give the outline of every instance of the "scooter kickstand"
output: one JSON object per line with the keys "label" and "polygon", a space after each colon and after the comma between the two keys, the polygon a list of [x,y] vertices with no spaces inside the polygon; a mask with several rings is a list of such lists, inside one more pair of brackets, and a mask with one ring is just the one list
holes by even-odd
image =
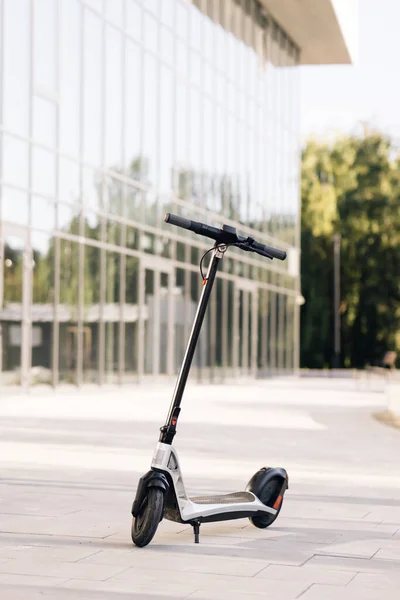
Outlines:
{"label": "scooter kickstand", "polygon": [[193,529],[195,538],[194,541],[195,543],[199,543],[199,539],[200,523],[199,521],[195,521],[193,524]]}

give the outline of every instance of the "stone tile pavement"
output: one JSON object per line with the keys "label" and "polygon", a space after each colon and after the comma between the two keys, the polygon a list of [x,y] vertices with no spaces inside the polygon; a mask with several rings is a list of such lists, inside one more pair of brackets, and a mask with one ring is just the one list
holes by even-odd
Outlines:
{"label": "stone tile pavement", "polygon": [[287,467],[291,481],[279,519],[269,530],[257,530],[246,520],[202,525],[199,545],[194,545],[191,528],[163,520],[151,545],[141,550],[132,546],[130,539],[130,508],[138,478],[148,468],[158,431],[167,410],[171,386],[149,386],[115,389],[49,392],[41,389],[28,396],[1,394],[0,406],[0,600],[35,598],[99,600],[152,599],[249,599],[274,597],[278,600],[399,600],[400,591],[400,433],[373,420],[371,413],[384,407],[385,397],[382,391],[356,388],[351,381],[283,380],[228,386],[191,385],[186,396],[176,442],[188,490],[194,494],[241,489],[256,469],[267,464]]}

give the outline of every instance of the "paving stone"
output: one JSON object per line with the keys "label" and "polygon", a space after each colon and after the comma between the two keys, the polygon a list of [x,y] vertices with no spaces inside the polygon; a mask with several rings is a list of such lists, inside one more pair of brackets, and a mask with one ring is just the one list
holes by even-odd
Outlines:
{"label": "paving stone", "polygon": [[[60,585],[68,580],[66,578],[50,576],[30,575],[10,573],[0,573],[0,586],[20,586],[37,587],[41,588],[46,587],[54,587]],[[0,594],[1,599],[3,600],[3,598]]]}
{"label": "paving stone", "polygon": [[23,546],[6,546],[0,547],[0,562],[5,557],[16,559],[27,560],[32,559],[41,562],[48,560],[52,561],[57,560],[64,562],[76,562],[92,555],[99,551],[95,548],[83,547],[79,545],[63,547],[57,546],[53,547],[37,545],[25,545]]}
{"label": "paving stone", "polygon": [[54,561],[46,561],[44,562],[35,560],[29,559],[15,559],[4,564],[0,564],[0,574],[20,574],[27,575],[52,576],[62,578],[81,578],[97,580],[104,580],[123,571],[124,567],[109,565],[100,565],[81,562],[77,563]]}
{"label": "paving stone", "polygon": [[240,592],[230,589],[206,590],[200,589],[190,595],[190,600],[247,600],[248,598],[253,599],[264,599],[271,596],[277,598],[280,600],[293,600],[297,598],[305,591],[306,587],[302,584],[288,582],[274,581],[270,580],[265,586],[264,590],[257,592],[251,592],[247,590]]}
{"label": "paving stone", "polygon": [[[182,549],[178,552],[171,547],[169,552],[161,551],[154,548],[138,549],[130,553],[122,553],[118,551],[106,550],[83,560],[78,564],[96,565],[99,569],[103,565],[116,565],[127,568],[137,567],[145,568],[157,564],[157,568],[166,571],[178,571],[183,570],[191,572],[229,574],[252,577],[268,564],[268,561],[254,559],[246,560],[240,556],[221,556],[214,548],[212,557],[205,554],[205,548],[200,549],[198,545],[193,552],[188,552],[191,547],[183,554]],[[122,577],[129,577],[129,570]]]}
{"label": "paving stone", "polygon": [[[330,586],[316,584],[311,586],[301,597],[301,600],[381,600],[382,596],[377,595],[377,589],[369,589],[365,588],[361,589],[356,589],[349,586],[348,588],[340,588],[340,589]],[[385,600],[398,600],[399,596],[398,591],[392,590],[386,590],[384,595]]]}
{"label": "paving stone", "polygon": [[193,594],[203,595],[208,598],[213,594],[215,598],[226,597],[226,593],[236,593],[245,598],[250,594],[265,594],[279,589],[279,598],[295,597],[307,588],[307,584],[301,581],[290,581],[268,580],[229,574],[230,575],[221,575],[217,573],[211,573],[189,572],[183,567],[180,575],[167,571],[154,572],[140,569],[132,569],[105,582],[108,585],[123,585],[125,590],[132,586],[135,591],[140,587],[151,592],[160,587],[160,580],[162,580],[166,590],[170,590],[172,585],[184,586],[185,591],[188,586],[192,586],[191,598]]}
{"label": "paving stone", "polygon": [[[47,598],[50,600],[76,600],[77,589],[65,589],[60,587],[54,588],[53,587],[45,588],[41,587],[11,586],[0,586],[0,591],[2,600],[26,600],[26,598],[42,599]],[[114,592],[111,590],[104,591],[96,590],[97,591],[79,589],[79,600],[170,600],[174,600],[174,596],[164,595],[150,595],[144,592],[137,594],[130,592]],[[175,596],[175,598],[184,598],[184,596]]]}
{"label": "paving stone", "polygon": [[366,572],[356,574],[349,584],[349,588],[374,588],[382,590],[386,590],[394,588],[398,590],[400,589],[400,572],[372,573]]}
{"label": "paving stone", "polygon": [[371,540],[365,539],[361,541],[356,540],[354,541],[348,540],[344,542],[341,540],[337,543],[330,544],[324,548],[319,548],[315,554],[321,555],[342,556],[360,558],[371,558],[377,554],[382,545],[382,541],[377,539]]}
{"label": "paving stone", "polygon": [[314,583],[330,585],[345,586],[352,580],[356,573],[350,571],[334,570],[312,567],[307,568],[276,565],[271,564],[255,576],[261,578],[286,581],[296,581],[303,582],[308,586]]}
{"label": "paving stone", "polygon": [[330,569],[347,570],[355,572],[379,572],[383,573],[392,571],[396,572],[399,568],[399,564],[398,561],[393,561],[373,559],[355,558],[351,557],[327,556],[315,556],[303,565],[305,569],[312,567],[318,567]]}
{"label": "paving stone", "polygon": [[399,542],[393,542],[390,546],[388,545],[384,546],[383,548],[379,549],[375,556],[378,559],[394,560],[399,562],[400,566],[400,546]]}

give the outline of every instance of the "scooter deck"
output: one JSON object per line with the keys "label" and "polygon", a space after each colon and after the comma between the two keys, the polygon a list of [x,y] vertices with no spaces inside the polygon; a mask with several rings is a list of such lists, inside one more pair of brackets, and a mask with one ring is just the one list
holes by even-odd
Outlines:
{"label": "scooter deck", "polygon": [[239,503],[249,503],[254,502],[254,495],[249,492],[244,491],[240,492],[235,492],[227,494],[221,495],[213,495],[205,496],[191,497],[190,499],[193,503],[206,505],[209,504],[225,504],[227,505]]}

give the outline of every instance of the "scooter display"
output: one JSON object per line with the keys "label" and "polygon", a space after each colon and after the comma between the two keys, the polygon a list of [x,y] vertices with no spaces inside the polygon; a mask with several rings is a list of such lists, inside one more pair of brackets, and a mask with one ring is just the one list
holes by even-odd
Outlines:
{"label": "scooter display", "polygon": [[256,242],[253,238],[240,236],[233,227],[224,224],[221,229],[167,213],[164,218],[166,222],[214,240],[211,259],[206,275],[203,280],[203,288],[181,368],[177,380],[166,422],[160,429],[160,436],[154,452],[150,470],[140,478],[131,511],[132,517],[131,537],[135,546],[144,547],[151,542],[163,518],[180,523],[189,524],[193,527],[195,544],[199,542],[199,530],[202,523],[244,518],[249,518],[253,525],[259,528],[267,528],[276,520],[281,509],[284,495],[288,487],[288,475],[285,469],[273,467],[263,467],[252,476],[244,490],[226,494],[188,497],[186,493],[177,453],[172,444],[174,438],[181,409],[181,402],[196,346],[217,272],[219,264],[228,248],[232,246],[247,251],[254,252],[269,259],[285,260],[287,252]]}

